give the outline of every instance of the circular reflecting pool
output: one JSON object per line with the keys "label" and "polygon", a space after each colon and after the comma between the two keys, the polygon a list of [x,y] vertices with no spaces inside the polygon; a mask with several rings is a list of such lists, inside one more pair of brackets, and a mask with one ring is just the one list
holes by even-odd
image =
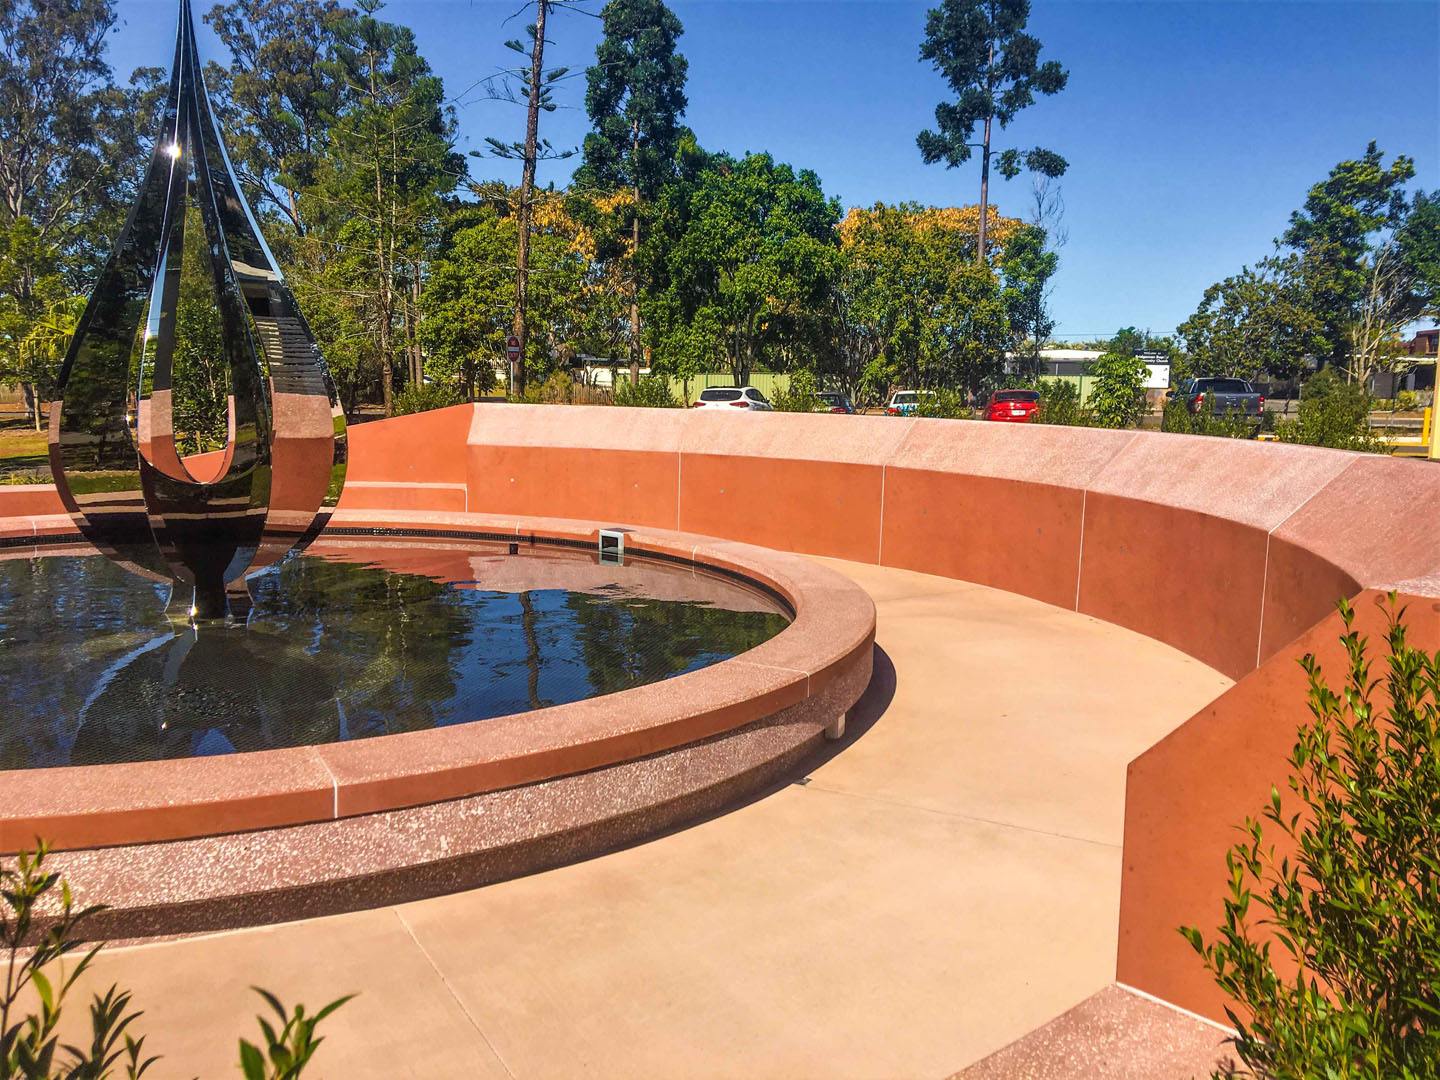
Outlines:
{"label": "circular reflecting pool", "polygon": [[611,693],[675,676],[738,655],[785,628],[790,617],[777,597],[745,582],[668,563],[629,559],[624,566],[600,564],[592,552],[547,548],[510,555],[505,545],[449,541],[326,541],[251,578],[254,606],[245,622],[193,626],[171,623],[164,611],[170,587],[133,576],[100,555],[52,554],[0,559],[0,670],[5,706],[0,713],[0,769],[107,763],[230,753],[362,738],[485,719]]}

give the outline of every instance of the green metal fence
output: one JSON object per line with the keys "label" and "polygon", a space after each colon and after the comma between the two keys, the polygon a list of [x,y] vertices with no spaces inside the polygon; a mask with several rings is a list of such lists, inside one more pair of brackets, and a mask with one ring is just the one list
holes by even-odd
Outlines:
{"label": "green metal fence", "polygon": [[[728,387],[734,385],[734,378],[727,372],[709,372],[700,374],[690,379],[687,384],[676,378],[671,378],[671,388],[676,397],[688,403],[696,398],[701,390],[711,387]],[[778,393],[788,389],[790,378],[788,374],[756,372],[750,376],[749,385],[757,389],[772,401]]]}

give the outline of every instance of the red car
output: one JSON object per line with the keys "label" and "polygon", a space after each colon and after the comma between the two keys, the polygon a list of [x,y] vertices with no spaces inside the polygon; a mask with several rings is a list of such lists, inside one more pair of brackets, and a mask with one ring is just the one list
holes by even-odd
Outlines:
{"label": "red car", "polygon": [[1013,389],[996,391],[992,394],[985,412],[984,419],[991,421],[1014,422],[1029,422],[1039,410],[1039,393],[1034,390]]}

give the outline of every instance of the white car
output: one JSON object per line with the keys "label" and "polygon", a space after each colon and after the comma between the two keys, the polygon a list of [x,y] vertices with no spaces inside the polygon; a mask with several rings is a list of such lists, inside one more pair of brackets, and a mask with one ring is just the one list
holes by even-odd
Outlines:
{"label": "white car", "polygon": [[757,388],[747,386],[742,388],[730,387],[716,387],[704,389],[690,407],[699,408],[731,410],[773,411],[773,406]]}
{"label": "white car", "polygon": [[914,416],[922,404],[933,402],[937,397],[934,391],[918,390],[902,390],[894,392],[886,408],[887,415],[898,416]]}

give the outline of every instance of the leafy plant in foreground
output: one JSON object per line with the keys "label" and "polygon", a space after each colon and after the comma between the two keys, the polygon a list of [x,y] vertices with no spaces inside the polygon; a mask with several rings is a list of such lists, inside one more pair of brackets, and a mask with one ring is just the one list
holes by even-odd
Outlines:
{"label": "leafy plant in foreground", "polygon": [[[11,865],[0,865],[0,1037],[0,1080],[139,1080],[159,1058],[145,1055],[145,1037],[133,1034],[132,1026],[142,1013],[132,1009],[132,995],[112,984],[103,994],[93,994],[89,1006],[90,1031],[88,1045],[61,1041],[62,1008],[103,945],[85,946],[79,935],[81,922],[105,909],[100,905],[76,906],[68,882],[43,866],[50,849],[42,843],[33,854],[22,850]],[[310,1017],[300,1004],[291,1013],[269,992],[255,988],[280,1018],[278,1029],[264,1017],[257,1018],[266,1043],[264,1049],[240,1040],[241,1066],[245,1080],[297,1080],[323,1039],[314,1036],[317,1025],[351,998],[340,998]],[[74,954],[80,957],[68,970],[64,960]]]}
{"label": "leafy plant in foreground", "polygon": [[297,1005],[292,1013],[274,995],[259,987],[252,987],[268,1003],[280,1022],[278,1029],[263,1016],[256,1017],[266,1041],[264,1050],[242,1038],[239,1042],[240,1060],[245,1080],[296,1080],[324,1039],[315,1037],[315,1030],[319,1023],[351,999],[353,994],[330,1003],[313,1016],[305,1016],[304,1005]]}
{"label": "leafy plant in foreground", "polygon": [[[0,868],[0,919],[0,940],[8,959],[0,1002],[0,1067],[4,1080],[48,1080],[52,1077],[108,1077],[123,1059],[124,1076],[132,1079],[143,1074],[154,1059],[143,1058],[143,1039],[132,1038],[127,1029],[139,1013],[129,1012],[130,997],[113,986],[91,1003],[92,1029],[90,1047],[62,1044],[58,1028],[63,1003],[98,951],[98,945],[85,952],[67,974],[59,962],[82,947],[75,931],[80,922],[99,908],[75,906],[68,884],[42,868],[47,851],[43,846],[33,855],[21,851],[13,867]],[[46,930],[30,941],[41,902],[59,886],[58,905]],[[32,995],[39,1012],[21,1009],[22,995]]]}
{"label": "leafy plant in foreground", "polygon": [[1383,679],[1372,678],[1367,639],[1354,630],[1354,609],[1341,603],[1347,664],[1344,687],[1332,690],[1313,654],[1303,657],[1313,720],[1301,729],[1291,758],[1290,801],[1275,789],[1260,817],[1246,820],[1243,839],[1226,855],[1231,879],[1223,923],[1210,943],[1196,927],[1181,930],[1235,1004],[1226,1011],[1237,1032],[1233,1044],[1254,1077],[1276,1080],[1387,1078],[1425,1080],[1440,1076],[1440,657],[1408,644],[1404,615],[1392,593],[1386,606],[1388,655]]}

